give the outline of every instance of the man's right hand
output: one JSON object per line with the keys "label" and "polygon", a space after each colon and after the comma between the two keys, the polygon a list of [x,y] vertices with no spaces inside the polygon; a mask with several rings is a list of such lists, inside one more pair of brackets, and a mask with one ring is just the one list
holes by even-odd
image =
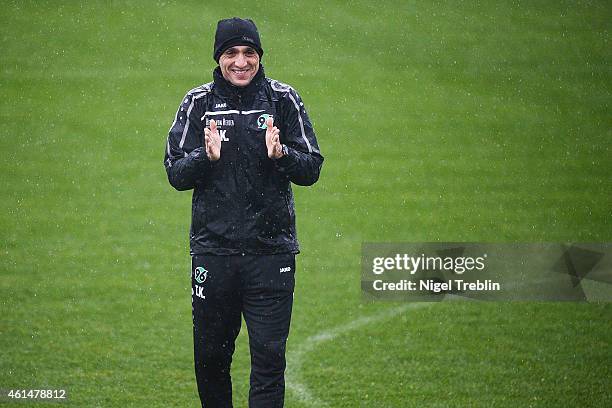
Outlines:
{"label": "man's right hand", "polygon": [[215,161],[219,160],[220,156],[221,144],[221,139],[217,127],[215,120],[210,120],[210,128],[204,128],[205,138],[204,144],[205,146],[207,155],[210,161]]}

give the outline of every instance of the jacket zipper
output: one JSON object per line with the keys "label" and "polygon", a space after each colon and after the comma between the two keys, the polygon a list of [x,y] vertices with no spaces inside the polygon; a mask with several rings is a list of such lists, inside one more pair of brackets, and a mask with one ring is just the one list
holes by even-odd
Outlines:
{"label": "jacket zipper", "polygon": [[[237,157],[236,179],[238,183],[242,182],[244,185],[239,185],[238,196],[238,200],[244,201],[246,196],[246,177],[239,177],[238,171],[246,171],[244,160],[244,153],[241,149]],[[237,93],[238,104],[237,105],[238,110],[237,119],[239,126],[235,133],[235,137],[244,135],[242,108],[242,94]],[[239,239],[240,252],[244,254],[245,248],[245,242],[244,228],[239,228],[237,232]],[[242,203],[239,207],[241,221],[239,226],[244,226],[246,221],[246,203]],[[244,148],[244,145],[239,138],[237,145],[238,149]]]}

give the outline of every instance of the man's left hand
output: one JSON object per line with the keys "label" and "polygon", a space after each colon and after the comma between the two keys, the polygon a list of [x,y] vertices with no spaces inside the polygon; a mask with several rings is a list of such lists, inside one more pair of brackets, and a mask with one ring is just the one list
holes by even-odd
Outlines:
{"label": "man's left hand", "polygon": [[283,156],[283,151],[279,136],[280,130],[273,125],[273,117],[268,117],[266,121],[267,128],[266,133],[265,139],[268,153],[268,157],[272,159],[277,159]]}

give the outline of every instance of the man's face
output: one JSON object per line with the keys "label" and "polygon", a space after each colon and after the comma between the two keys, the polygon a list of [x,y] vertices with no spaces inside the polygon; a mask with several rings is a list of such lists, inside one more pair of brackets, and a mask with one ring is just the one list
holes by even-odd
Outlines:
{"label": "man's face", "polygon": [[235,86],[242,87],[247,86],[251,81],[258,71],[260,58],[258,53],[251,46],[233,46],[224,51],[219,58],[219,63],[223,77]]}

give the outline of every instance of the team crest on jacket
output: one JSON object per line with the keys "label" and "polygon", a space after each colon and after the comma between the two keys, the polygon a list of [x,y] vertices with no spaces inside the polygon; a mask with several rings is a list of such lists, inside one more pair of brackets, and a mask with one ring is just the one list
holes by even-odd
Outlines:
{"label": "team crest on jacket", "polygon": [[257,118],[258,129],[267,129],[266,120],[270,117],[272,117],[272,115],[266,114],[265,113],[261,115]]}

